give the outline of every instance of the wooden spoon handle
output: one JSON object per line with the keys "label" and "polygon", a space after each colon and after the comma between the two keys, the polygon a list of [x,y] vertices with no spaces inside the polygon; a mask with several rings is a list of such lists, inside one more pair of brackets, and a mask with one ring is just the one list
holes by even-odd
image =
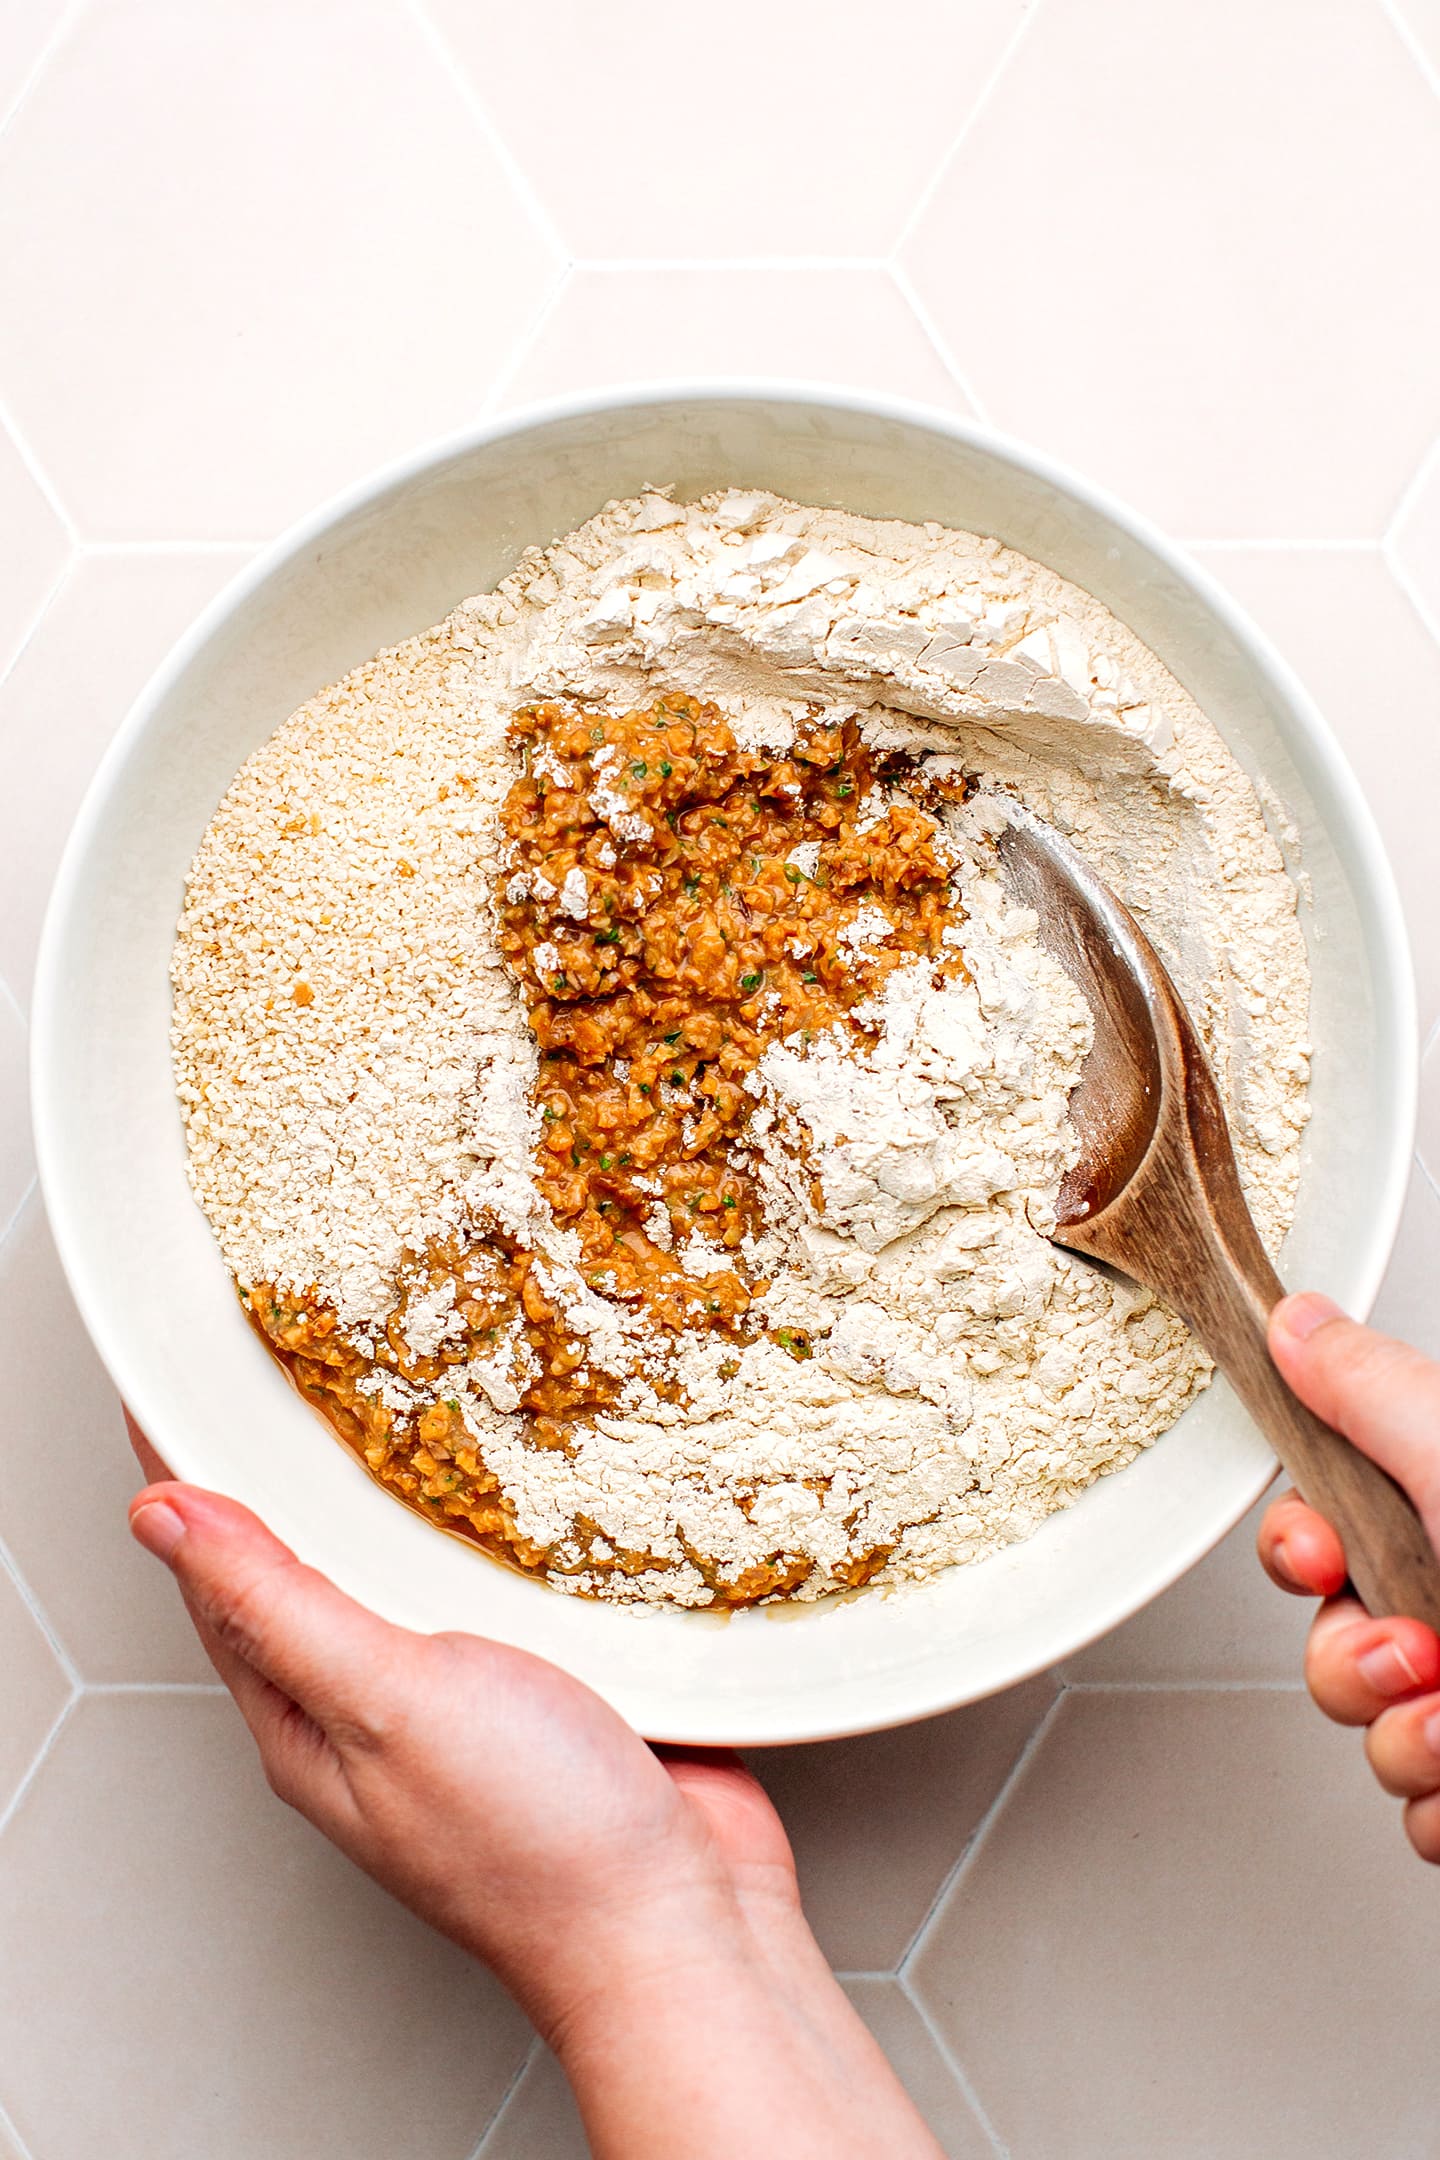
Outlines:
{"label": "wooden spoon handle", "polygon": [[1382,1469],[1308,1410],[1288,1387],[1269,1355],[1265,1331],[1268,1315],[1284,1289],[1262,1252],[1245,1256],[1243,1263],[1221,1245],[1215,1262],[1175,1300],[1265,1435],[1302,1497],[1329,1520],[1342,1539],[1353,1585],[1372,1616],[1415,1616],[1440,1631],[1440,1561],[1408,1496]]}

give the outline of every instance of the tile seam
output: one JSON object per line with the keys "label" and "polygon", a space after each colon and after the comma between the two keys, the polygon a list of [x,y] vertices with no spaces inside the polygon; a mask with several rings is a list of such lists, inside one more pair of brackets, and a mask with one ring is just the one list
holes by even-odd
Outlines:
{"label": "tile seam", "polygon": [[942,2034],[932,2017],[927,2006],[903,1974],[896,1972],[896,1983],[926,2030],[942,2062],[964,2097],[983,2133],[989,2141],[996,2160],[1011,2160],[1010,2149],[998,2132],[969,2074]]}
{"label": "tile seam", "polygon": [[11,1579],[22,1602],[50,1649],[68,1686],[72,1701],[84,1685],[79,1669],[46,1611],[33,1587],[28,1581],[6,1539],[0,1535],[0,1569]]}
{"label": "tile seam", "polygon": [[895,1965],[896,1977],[901,1978],[918,1951],[935,1919],[964,1873],[971,1858],[980,1847],[1049,1728],[1068,1689],[1058,1682],[1056,1694],[1035,1725],[982,1816],[950,1866]]}
{"label": "tile seam", "polygon": [[957,385],[971,406],[975,416],[987,425],[993,424],[985,404],[920,294],[905,266],[896,259],[889,265],[889,273],[893,285],[945,369]]}
{"label": "tile seam", "polygon": [[1373,553],[1382,550],[1383,540],[1373,536],[1254,536],[1236,537],[1208,536],[1175,538],[1174,544],[1194,553],[1281,552],[1312,553]]}
{"label": "tile seam", "polygon": [[90,1682],[81,1680],[80,1691],[84,1696],[111,1697],[126,1695],[149,1695],[215,1697],[227,1697],[230,1691],[220,1682],[151,1681],[147,1680]]}
{"label": "tile seam", "polygon": [[1416,32],[1412,28],[1396,0],[1380,0],[1380,11],[1387,20],[1426,84],[1435,96],[1440,99],[1440,75]]}
{"label": "tile seam", "polygon": [[[0,1227],[0,1253],[4,1249],[38,1189],[38,1175],[32,1173],[30,1180],[12,1212]],[[28,1019],[26,1023],[28,1032]]]}
{"label": "tile seam", "polygon": [[1066,1681],[1065,1693],[1088,1694],[1305,1693],[1304,1679],[1237,1680],[1176,1678],[1172,1679],[1090,1680]]}
{"label": "tile seam", "polygon": [[9,434],[22,464],[59,524],[72,551],[79,543],[79,533],[74,520],[24,430],[19,424],[8,401],[0,398],[0,426]]}
{"label": "tile seam", "polygon": [[527,326],[518,337],[480,407],[482,415],[493,416],[527,361],[536,348],[541,335],[556,311],[573,278],[575,265],[568,260],[561,265],[558,275]]}
{"label": "tile seam", "polygon": [[9,2139],[14,2148],[17,2160],[34,2160],[33,2150],[20,2135],[13,2118],[0,2100],[0,2129]]}
{"label": "tile seam", "polygon": [[934,199],[960,150],[989,103],[1041,9],[1042,0],[1030,0],[1008,36],[958,131],[942,154],[910,211],[902,221],[890,251],[891,258],[897,258],[910,241]]}
{"label": "tile seam", "polygon": [[1422,454],[1412,474],[1401,490],[1382,534],[1382,544],[1397,544],[1400,531],[1411,513],[1440,461],[1440,436],[1437,436]]}
{"label": "tile seam", "polygon": [[[71,573],[77,559],[77,552],[73,542],[67,540],[65,559],[40,601],[11,657],[0,670],[0,688],[15,671],[38,633]],[[16,1010],[21,1010],[16,998]]]}
{"label": "tile seam", "polygon": [[709,272],[732,273],[789,271],[812,272],[835,271],[885,272],[891,265],[889,256],[772,255],[691,257],[661,255],[629,257],[571,257],[574,269],[601,275],[634,274],[644,272]]}
{"label": "tile seam", "polygon": [[71,0],[71,4],[62,11],[22,79],[20,85],[9,103],[0,114],[0,140],[18,115],[57,53],[86,9],[89,0]]}
{"label": "tile seam", "polygon": [[484,2153],[505,2112],[527,2073],[533,2061],[537,2060],[543,2044],[539,2035],[535,2033],[526,2049],[518,2066],[512,2075],[491,2116],[467,2160],[483,2160]]}
{"label": "tile seam", "polygon": [[1440,646],[1440,618],[1434,613],[1396,551],[1387,543],[1382,549],[1382,561],[1392,580],[1414,614],[1420,626],[1433,642]]}
{"label": "tile seam", "polygon": [[571,254],[559,227],[522,164],[511,149],[474,80],[421,0],[403,0],[403,5],[439,66],[451,83],[549,252],[563,264]]}
{"label": "tile seam", "polygon": [[107,559],[150,556],[164,558],[188,555],[209,556],[230,553],[241,555],[252,554],[269,545],[275,536],[265,538],[242,538],[80,539],[77,543],[77,553],[81,559]]}
{"label": "tile seam", "polygon": [[0,1839],[4,1835],[53,1750],[60,1734],[72,1716],[82,1696],[78,1690],[73,1692],[52,1723],[41,1745],[7,1805],[0,1812]]}

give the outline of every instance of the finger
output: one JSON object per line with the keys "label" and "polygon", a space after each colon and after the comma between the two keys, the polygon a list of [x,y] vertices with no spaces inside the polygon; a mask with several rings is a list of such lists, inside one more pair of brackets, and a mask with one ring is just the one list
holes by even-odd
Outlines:
{"label": "finger", "polygon": [[1431,1693],[1389,1708],[1372,1723],[1366,1735],[1366,1754],[1382,1788],[1393,1796],[1412,1799],[1440,1790],[1440,1695]]}
{"label": "finger", "polygon": [[1318,1706],[1337,1723],[1366,1726],[1391,1705],[1405,1696],[1440,1686],[1440,1640],[1424,1623],[1404,1618],[1371,1619],[1354,1597],[1330,1599],[1321,1609],[1310,1632],[1305,1655],[1305,1680]]}
{"label": "finger", "polygon": [[168,1480],[171,1474],[134,1418],[127,1406],[122,1405],[126,1425],[132,1447],[147,1482],[151,1484]]}
{"label": "finger", "polygon": [[1412,1845],[1421,1858],[1433,1864],[1440,1864],[1440,1793],[1432,1793],[1424,1797],[1410,1801],[1404,1812],[1405,1829]]}
{"label": "finger", "polygon": [[131,1503],[131,1526],[138,1541],[170,1566],[194,1615],[220,1646],[301,1707],[338,1746],[372,1749],[382,1744],[402,1720],[410,1694],[407,1678],[419,1639],[385,1623],[298,1560],[249,1510],[219,1495],[181,1484],[163,1484],[144,1489]]}
{"label": "finger", "polygon": [[1404,1487],[1428,1521],[1440,1520],[1440,1366],[1407,1344],[1382,1335],[1347,1318],[1329,1299],[1309,1293],[1280,1300],[1269,1320],[1270,1353],[1287,1381],[1316,1414],[1348,1437]]}
{"label": "finger", "polygon": [[1276,1585],[1291,1593],[1327,1597],[1334,1596],[1345,1584],[1347,1570],[1341,1541],[1331,1525],[1291,1491],[1281,1496],[1266,1512],[1257,1535],[1257,1549],[1262,1564]]}

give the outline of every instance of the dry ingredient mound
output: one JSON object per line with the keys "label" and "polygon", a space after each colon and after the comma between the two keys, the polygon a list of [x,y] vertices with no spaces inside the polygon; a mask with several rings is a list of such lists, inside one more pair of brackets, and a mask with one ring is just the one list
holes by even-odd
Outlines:
{"label": "dry ingredient mound", "polygon": [[1165,1431],[1210,1373],[1205,1356],[1165,1305],[1050,1245],[1055,1196],[1074,1149],[1065,1107],[1090,1043],[1090,1015],[998,875],[994,795],[1017,797],[1068,834],[1135,911],[1175,975],[1215,1062],[1250,1203],[1272,1248],[1288,1226],[1306,1110],[1308,979],[1293,887],[1254,791],[1192,700],[1146,647],[1089,595],[993,540],[725,491],[684,506],[659,489],[607,509],[429,631],[379,656],[296,712],[236,776],[192,865],[174,958],[174,1056],[193,1181],[251,1317],[299,1385],[387,1488],[439,1524],[575,1592],[701,1606],[921,1577],[1009,1542]]}

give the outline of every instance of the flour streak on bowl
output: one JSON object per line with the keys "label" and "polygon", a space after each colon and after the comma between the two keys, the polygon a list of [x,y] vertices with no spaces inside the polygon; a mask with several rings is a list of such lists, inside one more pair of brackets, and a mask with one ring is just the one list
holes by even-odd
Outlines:
{"label": "flour streak on bowl", "polygon": [[246,1500],[311,1562],[383,1614],[419,1629],[465,1628],[520,1644],[585,1679],[651,1737],[712,1744],[800,1741],[901,1722],[989,1694],[1073,1653],[1172,1583],[1240,1517],[1271,1476],[1272,1459],[1226,1388],[1213,1387],[1154,1448],[998,1557],[907,1589],[721,1617],[567,1599],[438,1536],[376,1488],[287,1384],[244,1321],[209,1229],[189,1191],[168,1051],[168,965],[185,871],[218,800],[241,762],[314,690],[503,577],[524,547],[568,532],[611,498],[670,481],[684,499],[724,486],[770,489],[799,501],[995,534],[1098,596],[1151,647],[1197,699],[1247,772],[1271,785],[1297,829],[1312,900],[1302,911],[1313,976],[1314,1077],[1299,1206],[1281,1271],[1365,1311],[1374,1297],[1399,1217],[1414,1129],[1414,1018],[1406,941],[1388,867],[1344,759],[1289,671],[1213,583],[1137,519],[1032,453],[938,413],[822,386],[659,386],[539,408],[420,453],[326,507],[235,580],[182,642],[131,712],[87,797],[59,874],[43,941],[34,1008],[34,1092],[40,1173],[59,1249],[85,1320],[117,1383],[175,1473]]}

